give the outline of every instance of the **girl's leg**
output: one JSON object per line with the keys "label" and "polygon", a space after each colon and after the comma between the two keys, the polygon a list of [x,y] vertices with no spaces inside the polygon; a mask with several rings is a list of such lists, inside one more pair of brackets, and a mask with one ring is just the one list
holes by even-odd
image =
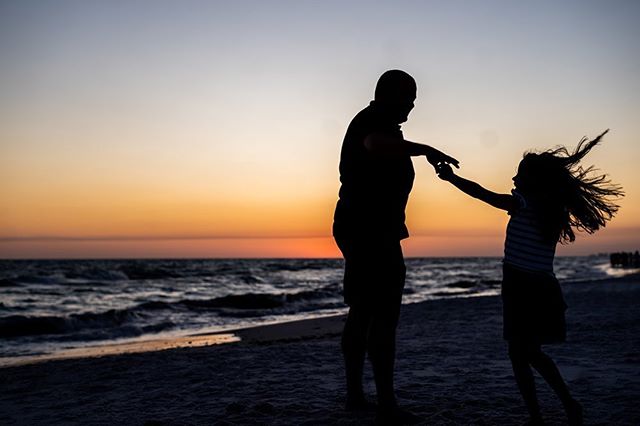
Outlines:
{"label": "girl's leg", "polygon": [[577,401],[573,399],[566,384],[563,379],[554,361],[547,355],[542,352],[540,346],[538,346],[532,350],[530,361],[531,365],[535,368],[554,391],[562,403],[567,413],[570,425],[582,425],[582,407]]}
{"label": "girl's leg", "polygon": [[508,351],[517,385],[523,398],[531,419],[531,424],[542,423],[542,418],[536,392],[533,374],[529,364],[530,347],[525,344],[512,341],[509,341]]}

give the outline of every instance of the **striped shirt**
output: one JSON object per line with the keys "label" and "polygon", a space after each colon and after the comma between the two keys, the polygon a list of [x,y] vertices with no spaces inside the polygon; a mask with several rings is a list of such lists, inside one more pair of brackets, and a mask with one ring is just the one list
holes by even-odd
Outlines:
{"label": "striped shirt", "polygon": [[529,271],[549,273],[553,275],[553,264],[555,252],[556,242],[550,243],[544,239],[541,231],[537,223],[534,211],[521,194],[514,190],[511,192],[519,204],[519,208],[509,213],[511,216],[507,226],[503,262],[512,266]]}

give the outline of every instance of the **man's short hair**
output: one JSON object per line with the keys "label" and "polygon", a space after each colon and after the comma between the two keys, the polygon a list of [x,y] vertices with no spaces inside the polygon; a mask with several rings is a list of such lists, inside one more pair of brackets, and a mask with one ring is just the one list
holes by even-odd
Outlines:
{"label": "man's short hair", "polygon": [[375,90],[375,100],[381,101],[398,99],[398,97],[402,97],[407,94],[415,93],[417,89],[417,86],[414,78],[407,73],[401,70],[388,70],[381,75],[377,83]]}

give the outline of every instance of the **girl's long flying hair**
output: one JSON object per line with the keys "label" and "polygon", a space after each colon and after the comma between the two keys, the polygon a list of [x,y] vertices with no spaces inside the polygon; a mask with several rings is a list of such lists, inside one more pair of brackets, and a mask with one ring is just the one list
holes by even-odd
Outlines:
{"label": "girl's long flying hair", "polygon": [[603,174],[596,174],[597,170],[592,165],[584,169],[579,163],[601,140],[608,131],[608,129],[592,140],[583,137],[571,154],[566,147],[560,147],[540,153],[526,153],[520,165],[525,165],[532,181],[531,187],[540,203],[539,215],[544,236],[550,240],[566,243],[575,241],[574,229],[591,233],[605,226],[618,210],[620,206],[614,201],[624,195],[622,187],[613,183]]}

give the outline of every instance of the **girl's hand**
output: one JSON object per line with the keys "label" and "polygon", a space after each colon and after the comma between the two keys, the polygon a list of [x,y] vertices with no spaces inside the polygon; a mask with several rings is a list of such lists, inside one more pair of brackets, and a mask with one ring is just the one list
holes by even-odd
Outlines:
{"label": "girl's hand", "polygon": [[436,172],[439,178],[446,181],[451,181],[455,175],[450,165],[446,163],[442,162],[440,163],[439,163],[435,166]]}

